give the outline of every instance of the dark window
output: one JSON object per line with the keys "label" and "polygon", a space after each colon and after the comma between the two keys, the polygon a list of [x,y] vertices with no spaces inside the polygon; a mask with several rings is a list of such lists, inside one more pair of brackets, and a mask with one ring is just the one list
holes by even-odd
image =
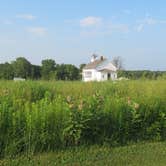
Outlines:
{"label": "dark window", "polygon": [[111,77],[111,74],[109,72],[108,75],[108,81]]}

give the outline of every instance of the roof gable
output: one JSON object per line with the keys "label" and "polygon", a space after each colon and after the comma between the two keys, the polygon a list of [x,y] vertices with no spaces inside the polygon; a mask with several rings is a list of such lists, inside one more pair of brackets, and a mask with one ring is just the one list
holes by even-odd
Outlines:
{"label": "roof gable", "polygon": [[95,69],[106,61],[108,59],[98,59],[94,61],[87,64],[83,69]]}
{"label": "roof gable", "polygon": [[86,70],[91,69],[95,69],[99,71],[107,70],[108,71],[117,71],[117,69],[111,62],[104,58],[104,59],[99,58],[101,59],[96,59],[96,60],[87,64],[83,69],[85,70],[88,69]]}
{"label": "roof gable", "polygon": [[108,63],[104,65],[99,68],[96,69],[99,71],[105,71],[103,70],[108,71],[117,71],[117,68],[110,62],[108,62]]}

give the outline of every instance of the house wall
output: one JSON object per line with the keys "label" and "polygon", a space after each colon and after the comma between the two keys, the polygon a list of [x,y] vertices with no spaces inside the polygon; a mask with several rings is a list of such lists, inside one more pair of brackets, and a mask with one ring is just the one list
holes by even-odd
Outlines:
{"label": "house wall", "polygon": [[[108,80],[108,72],[103,72],[105,71],[101,72],[100,72],[94,69],[85,69],[87,70],[83,70],[82,77],[83,81],[87,82],[90,81],[104,81]],[[110,72],[110,79],[112,80],[116,80],[117,78],[117,73],[115,72]],[[86,77],[86,72],[91,72],[91,77]]]}
{"label": "house wall", "polygon": [[[87,82],[90,81],[94,81],[96,78],[96,73],[95,75],[96,71],[97,70],[91,69],[87,69],[89,70],[83,70],[82,77],[83,81]],[[91,77],[87,77],[86,75],[86,72],[91,72]]]}
{"label": "house wall", "polygon": [[117,72],[111,72],[111,78],[112,80],[116,80],[117,78]]}
{"label": "house wall", "polygon": [[108,80],[108,76],[106,72],[99,72],[100,74],[100,79],[97,81],[104,81]]}

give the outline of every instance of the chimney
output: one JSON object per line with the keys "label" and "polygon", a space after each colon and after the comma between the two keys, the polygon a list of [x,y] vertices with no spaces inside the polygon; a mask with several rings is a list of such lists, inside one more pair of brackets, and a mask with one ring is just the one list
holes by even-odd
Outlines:
{"label": "chimney", "polygon": [[102,62],[104,60],[104,56],[102,56],[100,58]]}
{"label": "chimney", "polygon": [[91,58],[91,62],[94,62],[96,60],[97,56],[96,54],[93,54]]}

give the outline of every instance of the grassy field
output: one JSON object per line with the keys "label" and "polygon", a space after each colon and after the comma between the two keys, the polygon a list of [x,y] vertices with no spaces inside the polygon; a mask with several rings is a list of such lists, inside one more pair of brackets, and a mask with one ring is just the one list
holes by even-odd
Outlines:
{"label": "grassy field", "polygon": [[19,157],[16,159],[11,159],[1,160],[0,162],[0,166],[53,166],[57,165],[58,166],[82,166],[89,166],[93,165],[98,166],[112,166],[110,165],[117,166],[165,166],[166,162],[166,145],[165,141],[164,143],[158,142],[160,143],[145,143],[132,145],[128,146],[112,148],[108,146],[101,146],[103,147],[98,146],[84,147],[74,148],[63,151],[59,151],[52,153],[47,153],[38,155],[31,157]]}
{"label": "grassy field", "polygon": [[104,82],[102,83],[92,82],[88,83],[76,82],[53,82],[31,81],[20,82],[4,81],[0,81],[0,158],[8,157],[12,157],[18,154],[33,154],[65,149],[70,147],[74,147],[92,145],[101,145],[108,144],[111,146],[125,145],[132,142],[151,141],[166,141],[166,81],[156,80],[158,81],[142,81],[137,81]]}

